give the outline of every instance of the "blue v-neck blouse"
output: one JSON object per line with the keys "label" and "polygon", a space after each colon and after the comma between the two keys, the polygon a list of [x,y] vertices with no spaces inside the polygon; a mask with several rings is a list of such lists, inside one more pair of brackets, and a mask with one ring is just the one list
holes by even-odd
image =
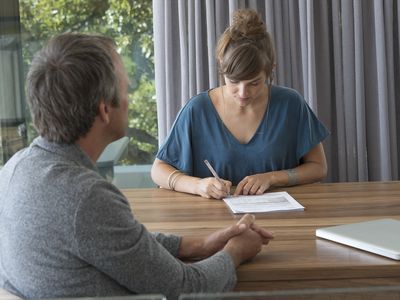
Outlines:
{"label": "blue v-neck blouse", "polygon": [[205,158],[209,161],[221,178],[231,181],[233,185],[237,185],[245,176],[297,167],[301,162],[301,158],[329,135],[328,130],[317,118],[302,96],[295,90],[279,86],[272,86],[270,102],[256,132],[248,143],[243,144],[238,141],[224,125],[217,112],[207,90],[193,97],[180,111],[169,134],[157,154],[157,158],[167,163],[189,175],[202,178],[211,177],[212,175],[204,163]]}

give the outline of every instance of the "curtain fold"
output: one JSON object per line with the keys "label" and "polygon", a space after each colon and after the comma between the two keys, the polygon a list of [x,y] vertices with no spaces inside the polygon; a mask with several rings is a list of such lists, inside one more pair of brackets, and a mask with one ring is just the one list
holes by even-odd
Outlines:
{"label": "curtain fold", "polygon": [[232,12],[239,8],[254,8],[261,14],[274,42],[276,53],[276,70],[275,83],[293,88],[302,93],[312,109],[330,130],[331,134],[324,143],[329,169],[327,181],[395,180],[399,178],[399,160],[400,104],[398,100],[400,96],[400,38],[400,7],[399,0],[298,0],[153,0],[154,20],[156,91],[158,109],[159,143],[163,142],[179,110],[189,99],[200,91],[218,86],[218,72],[214,54],[217,40],[229,23]]}

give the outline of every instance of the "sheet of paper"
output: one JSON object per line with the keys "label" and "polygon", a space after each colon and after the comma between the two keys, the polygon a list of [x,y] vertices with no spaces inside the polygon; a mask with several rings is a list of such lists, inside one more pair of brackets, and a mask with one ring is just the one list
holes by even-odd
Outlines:
{"label": "sheet of paper", "polygon": [[229,206],[233,213],[259,213],[264,212],[283,211],[304,210],[304,207],[286,192],[275,192],[259,195],[245,195],[233,197],[225,198],[223,199],[225,203]]}

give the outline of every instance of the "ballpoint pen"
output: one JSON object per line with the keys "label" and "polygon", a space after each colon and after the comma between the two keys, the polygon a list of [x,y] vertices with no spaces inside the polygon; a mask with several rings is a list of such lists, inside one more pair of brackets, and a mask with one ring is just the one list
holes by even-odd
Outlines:
{"label": "ballpoint pen", "polygon": [[[204,162],[214,177],[223,185],[225,185],[225,183],[223,181],[218,175],[214,169],[208,161],[209,160],[205,159]],[[228,189],[228,196],[230,195],[230,191]]]}

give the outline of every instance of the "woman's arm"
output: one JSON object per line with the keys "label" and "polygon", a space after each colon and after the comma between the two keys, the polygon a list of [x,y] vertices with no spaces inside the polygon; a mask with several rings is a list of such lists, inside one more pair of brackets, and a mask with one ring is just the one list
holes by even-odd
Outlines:
{"label": "woman's arm", "polygon": [[327,175],[327,163],[322,143],[320,143],[312,148],[303,158],[303,163],[297,167],[289,170],[284,170],[246,176],[238,185],[235,191],[234,195],[245,194],[243,195],[254,194],[262,194],[271,187],[288,186],[316,182],[321,180]]}
{"label": "woman's arm", "polygon": [[226,196],[231,186],[231,182],[224,180],[225,185],[221,184],[216,178],[210,177],[203,179],[186,175],[160,159],[156,158],[151,169],[151,176],[154,182],[161,187],[164,188],[187,193],[196,194],[206,198],[211,198],[220,199]]}
{"label": "woman's arm", "polygon": [[327,173],[327,164],[322,142],[313,147],[310,151],[304,155],[303,159],[303,163],[297,167],[293,169],[280,171],[278,175],[273,184],[273,186],[288,186],[293,185],[310,183],[317,182],[321,180],[326,177]]}

